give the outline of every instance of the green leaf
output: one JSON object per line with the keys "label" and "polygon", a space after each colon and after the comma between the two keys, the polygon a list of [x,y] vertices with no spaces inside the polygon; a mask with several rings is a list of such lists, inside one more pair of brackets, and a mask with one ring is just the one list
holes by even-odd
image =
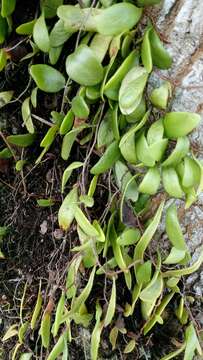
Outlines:
{"label": "green leaf", "polygon": [[58,125],[53,125],[53,126],[49,128],[49,129],[42,140],[40,144],[40,146],[45,148],[49,148],[55,139],[56,136],[58,131]]}
{"label": "green leaf", "polygon": [[177,172],[176,171],[174,168],[170,167],[166,168],[163,168],[162,173],[163,185],[165,190],[171,197],[178,198],[182,198],[183,196],[183,191],[181,187]]}
{"label": "green leaf", "polygon": [[126,119],[128,123],[134,123],[138,121],[142,120],[142,119],[144,116],[146,112],[146,103],[144,97],[142,97],[141,101],[135,110],[130,114],[126,116]]}
{"label": "green leaf", "polygon": [[112,125],[112,113],[111,109],[108,109],[108,110],[104,116],[100,124],[97,136],[97,147],[100,148],[104,146],[110,145],[113,142],[114,138],[113,130]]}
{"label": "green leaf", "polygon": [[120,203],[120,216],[121,222],[124,222],[124,216],[123,211],[124,205],[124,201],[127,197],[127,196],[131,198],[134,202],[138,200],[139,193],[138,192],[137,188],[137,184],[135,181],[135,180],[138,176],[138,174],[133,175],[135,176],[130,177],[128,181],[126,181],[125,188],[124,188]]}
{"label": "green leaf", "polygon": [[142,301],[141,306],[142,314],[145,320],[149,319],[157,300],[161,294],[163,290],[163,286],[164,286],[162,275],[157,272],[159,276],[157,276],[156,272],[155,274],[151,281],[147,286],[140,294],[140,296],[139,296]]}
{"label": "green leaf", "polygon": [[65,135],[63,139],[61,151],[61,156],[64,160],[68,160],[73,144],[74,143],[76,139],[78,134],[84,129],[88,126],[84,124],[76,128],[74,128]]}
{"label": "green leaf", "polygon": [[85,94],[88,99],[92,101],[98,100],[100,97],[100,85],[94,85],[96,86],[92,86],[86,87],[86,94]]}
{"label": "green leaf", "polygon": [[136,284],[133,289],[132,294],[132,305],[130,306],[126,306],[130,308],[129,309],[127,316],[132,315],[133,315],[136,304],[139,298],[140,293],[142,288],[142,284],[140,285]]}
{"label": "green leaf", "polygon": [[140,237],[141,237],[140,232],[138,229],[131,228],[127,228],[121,233],[117,239],[117,241],[118,245],[123,246],[128,246],[133,245],[139,241]]}
{"label": "green leaf", "polygon": [[119,128],[118,115],[118,105],[119,104],[115,105],[113,109],[111,110],[112,116],[112,128],[115,140],[119,140],[120,138]]}
{"label": "green leaf", "polygon": [[72,109],[70,109],[65,116],[60,126],[60,130],[59,131],[60,135],[64,135],[69,131],[70,131],[73,125],[74,119],[74,115]]}
{"label": "green leaf", "polygon": [[185,348],[186,344],[184,343],[179,349],[173,352],[172,352],[169,354],[161,358],[161,360],[169,360],[174,358],[178,358],[176,357],[183,352]]}
{"label": "green leaf", "polygon": [[7,17],[11,15],[15,9],[16,4],[16,0],[2,0],[1,3],[1,13],[2,17]]}
{"label": "green leaf", "polygon": [[203,165],[201,161],[199,161],[193,154],[193,157],[197,165],[199,166],[200,174],[199,182],[197,190],[197,195],[199,195],[203,190]]}
{"label": "green leaf", "polygon": [[4,342],[8,340],[13,337],[18,335],[18,329],[17,331],[18,324],[14,324],[10,326],[4,335],[2,339],[2,342]]}
{"label": "green leaf", "polygon": [[158,142],[158,141],[162,140],[164,133],[163,119],[162,118],[152,123],[152,124],[149,129],[147,133],[147,141],[149,145],[153,145],[153,144]]}
{"label": "green leaf", "polygon": [[157,121],[154,122],[150,127],[147,133],[147,140],[150,150],[151,153],[153,153],[153,157],[158,161],[160,160],[163,154],[168,143],[168,141],[167,139],[163,139],[164,131],[163,120],[162,118]]}
{"label": "green leaf", "polygon": [[53,48],[55,47],[51,47],[49,51],[49,61],[51,65],[55,65],[58,61],[63,49],[63,46],[62,45],[58,47]]}
{"label": "green leaf", "polygon": [[167,81],[160,86],[160,87],[153,90],[150,96],[150,100],[155,107],[165,110],[166,109],[168,104],[168,100],[171,95],[171,86],[169,82]]}
{"label": "green leaf", "polygon": [[153,64],[157,66],[158,68],[163,69],[167,69],[171,67],[172,63],[172,59],[168,52],[164,47],[155,30],[152,28],[149,34],[151,48],[152,58]]}
{"label": "green leaf", "polygon": [[[128,272],[124,272],[124,276],[126,285],[129,291],[130,289],[131,291],[132,285],[132,276],[130,270]],[[130,266],[133,262],[133,260],[125,251],[124,249],[123,254],[124,260],[127,266]]]}
{"label": "green leaf", "polygon": [[118,338],[118,329],[115,325],[111,330],[109,336],[109,340],[111,344],[112,348],[112,350],[115,350],[117,338]]}
{"label": "green leaf", "polygon": [[0,16],[0,44],[4,44],[3,43],[5,40],[7,36],[8,32],[8,24],[6,19],[1,16],[1,13]]}
{"label": "green leaf", "polygon": [[102,313],[102,310],[98,302],[96,305],[96,323],[92,333],[91,340],[90,350],[91,354],[91,360],[97,360],[98,358],[98,352],[100,343],[101,333],[103,328],[103,324],[100,321]]}
{"label": "green leaf", "polygon": [[76,207],[75,216],[75,218],[78,224],[85,233],[91,237],[96,237],[98,236],[98,232],[94,227],[89,221],[86,217],[82,211],[79,207]]}
{"label": "green leaf", "polygon": [[164,206],[164,200],[160,205],[153,219],[141,237],[135,249],[135,260],[143,260],[144,254],[145,251],[155,233],[159,224]]}
{"label": "green leaf", "polygon": [[113,283],[112,288],[111,295],[108,306],[106,314],[104,320],[104,327],[106,327],[111,324],[113,318],[115,313],[116,305],[116,281],[114,277],[113,278]]}
{"label": "green leaf", "polygon": [[33,29],[35,24],[37,20],[34,19],[34,20],[24,23],[20,25],[16,28],[16,33],[20,35],[32,35],[33,33]]}
{"label": "green leaf", "polygon": [[168,143],[168,139],[163,139],[161,140],[160,140],[155,143],[154,143],[148,147],[149,151],[151,154],[151,155],[155,161],[161,161],[166,150]]}
{"label": "green leaf", "polygon": [[133,339],[131,339],[125,347],[124,350],[124,354],[126,354],[130,353],[134,350],[136,345],[136,341]]}
{"label": "green leaf", "polygon": [[110,43],[112,39],[112,36],[99,34],[95,34],[92,40],[91,39],[90,47],[94,52],[99,62],[102,62],[108,50]]}
{"label": "green leaf", "polygon": [[129,33],[127,33],[124,37],[124,38],[122,42],[121,49],[121,55],[124,60],[129,54],[131,50],[131,44],[132,46],[134,32],[133,31]]}
{"label": "green leaf", "polygon": [[41,207],[49,207],[54,205],[54,200],[50,199],[39,199],[38,201],[37,199],[37,204]]}
{"label": "green leaf", "polygon": [[185,156],[183,163],[179,164],[177,168],[177,170],[181,178],[182,182],[182,186],[185,188],[197,187],[198,186],[201,174],[200,173],[200,169],[198,165],[195,160],[188,156]]}
{"label": "green leaf", "polygon": [[182,259],[183,261],[186,255],[186,251],[185,250],[181,250],[177,248],[173,247],[172,248],[168,256],[164,261],[163,264],[176,264],[181,263]]}
{"label": "green leaf", "polygon": [[125,115],[131,114],[138,106],[140,103],[142,99],[143,92],[147,81],[148,75],[147,71],[143,68],[139,66],[136,66],[130,70],[124,78],[121,84],[121,86],[119,92],[119,105],[121,112]]}
{"label": "green leaf", "polygon": [[27,162],[26,160],[18,160],[16,163],[15,167],[16,171],[22,171],[24,166]]}
{"label": "green leaf", "polygon": [[56,16],[57,12],[57,8],[61,5],[63,4],[63,0],[40,0],[41,6],[42,9],[46,18],[52,18]]}
{"label": "green leaf", "polygon": [[[120,161],[117,161],[115,165],[115,174],[116,182],[122,194],[125,193],[125,199],[128,200],[137,201],[138,196],[137,185],[136,181],[128,169],[129,168]],[[126,187],[127,185],[127,189]]]}
{"label": "green leaf", "polygon": [[193,203],[197,201],[197,196],[196,192],[194,188],[190,188],[188,189],[184,189],[184,191],[186,195],[185,209],[188,209]]}
{"label": "green leaf", "polygon": [[71,299],[71,298],[75,297],[77,289],[77,278],[78,270],[82,260],[82,256],[79,256],[72,260],[72,261],[68,269],[68,272],[66,282],[66,288],[67,290],[66,295],[67,299]]}
{"label": "green leaf", "polygon": [[21,147],[26,147],[31,145],[34,141],[36,137],[36,135],[34,134],[29,134],[29,133],[27,134],[11,135],[7,137],[7,141],[11,144],[14,145]]}
{"label": "green leaf", "polygon": [[128,272],[127,266],[123,257],[122,251],[120,246],[117,242],[117,236],[113,222],[110,226],[109,231],[109,239],[110,239],[113,250],[114,256],[118,266],[119,266],[122,271],[127,272]]}
{"label": "green leaf", "polygon": [[26,333],[29,325],[29,322],[27,321],[23,323],[22,323],[19,329],[18,334],[19,341],[22,345],[23,344],[25,336]]}
{"label": "green leaf", "polygon": [[63,201],[58,213],[58,219],[60,227],[64,230],[68,230],[71,224],[74,219],[77,206],[78,196],[76,187],[74,187],[67,195]]}
{"label": "green leaf", "polygon": [[32,105],[35,109],[37,106],[37,96],[38,88],[36,87],[32,90],[31,95],[31,99],[30,97]]}
{"label": "green leaf", "polygon": [[93,177],[90,183],[90,185],[88,191],[88,196],[93,197],[95,192],[98,180],[98,175],[97,175],[93,176]]}
{"label": "green leaf", "polygon": [[158,4],[162,1],[160,0],[137,0],[138,5],[141,6],[149,6],[153,5]]}
{"label": "green leaf", "polygon": [[161,316],[165,309],[167,305],[168,305],[175,293],[173,292],[170,293],[164,297],[160,304],[157,308],[155,314],[145,323],[144,328],[144,335],[146,335],[152,328],[157,322],[158,318]]}
{"label": "green leaf", "polygon": [[[4,49],[0,49],[0,72],[6,67],[7,61],[7,55]],[[2,107],[1,105],[0,107]]]}
{"label": "green leaf", "polygon": [[101,64],[95,55],[93,50],[86,45],[80,45],[75,51],[75,52],[68,56],[66,62],[66,71],[70,78],[81,85],[88,86],[92,86],[97,84],[101,82],[103,78],[103,69]]}
{"label": "green leaf", "polygon": [[91,197],[87,195],[80,195],[79,199],[81,203],[82,203],[87,207],[93,207],[94,205],[94,201],[93,197]]}
{"label": "green leaf", "polygon": [[60,19],[64,23],[64,27],[69,33],[73,33],[79,31],[82,27],[84,31],[94,31],[94,33],[96,28],[95,19],[95,15],[100,13],[102,11],[99,9],[91,8],[86,8],[80,9],[82,8],[71,5],[61,5],[63,6],[59,6],[57,10],[57,14]]}
{"label": "green leaf", "polygon": [[83,96],[78,95],[74,97],[71,104],[72,106],[72,110],[75,116],[82,119],[87,119],[90,111],[88,106]]}
{"label": "green leaf", "polygon": [[2,91],[4,92],[0,92],[0,108],[1,108],[6,105],[10,102],[13,96],[14,92],[15,91]]}
{"label": "green leaf", "polygon": [[96,30],[100,33],[104,35],[111,35],[113,36],[118,35],[133,28],[138,22],[140,20],[142,13],[142,9],[137,8],[137,7],[130,3],[118,3],[120,4],[115,4],[102,11],[99,15],[95,16]]}
{"label": "green leaf", "polygon": [[139,296],[142,301],[147,302],[153,302],[161,295],[163,288],[163,280],[161,274],[159,274],[155,273],[152,279],[148,285],[143,289]]}
{"label": "green leaf", "polygon": [[[76,314],[71,315],[71,320],[72,318],[75,323],[75,324],[79,324],[82,325],[82,326],[87,328],[90,324],[91,320],[92,322],[93,314],[88,314],[86,310],[86,306],[84,305],[82,305],[80,310],[79,313],[74,313]],[[84,310],[82,309],[85,309],[85,312],[83,312]]]}
{"label": "green leaf", "polygon": [[65,187],[65,186],[72,173],[72,172],[74,169],[78,169],[79,167],[83,166],[83,163],[81,162],[76,161],[76,162],[71,163],[65,170],[62,177],[62,188],[61,190],[63,194]]}
{"label": "green leaf", "polygon": [[166,231],[169,238],[174,247],[180,250],[186,250],[187,252],[187,246],[181,229],[178,218],[177,213],[177,209],[175,204],[173,204],[167,209],[166,214]]}
{"label": "green leaf", "polygon": [[[58,359],[59,355],[63,352],[65,347],[65,343],[67,342],[67,329],[59,338],[55,345],[54,346],[47,358],[47,360],[54,360]],[[68,360],[68,358],[66,359]]]}
{"label": "green leaf", "polygon": [[123,32],[127,31],[136,25],[140,18],[142,14],[142,10],[133,5],[129,3],[118,3],[120,4],[115,4],[105,9],[101,9],[89,8],[82,9],[69,5],[59,6],[57,13],[59,18],[63,20],[65,24],[65,28],[70,32],[75,32],[79,30],[82,26],[85,31],[97,32],[103,35],[108,35],[113,36],[121,34]]}
{"label": "green leaf", "polygon": [[29,133],[33,134],[35,131],[31,115],[30,102],[30,96],[23,101],[22,108],[21,107],[23,121]]}
{"label": "green leaf", "polygon": [[42,307],[42,302],[43,298],[42,300],[41,287],[41,281],[40,283],[38,293],[37,299],[34,309],[31,320],[31,329],[34,330],[36,323],[41,311]]}
{"label": "green leaf", "polygon": [[145,137],[144,132],[142,132],[142,133],[139,137],[136,142],[136,153],[138,158],[145,166],[149,167],[153,167],[155,164],[155,160],[152,156],[152,154],[149,146]]}
{"label": "green leaf", "polygon": [[176,146],[175,147],[171,154],[168,157],[162,164],[163,167],[173,166],[174,167],[181,161],[188,152],[189,150],[189,145],[190,145],[189,141],[187,137],[179,137],[177,140]]}
{"label": "green leaf", "polygon": [[129,71],[131,69],[136,65],[138,64],[138,54],[136,50],[133,50],[123,62],[113,75],[107,82],[104,87],[104,94],[109,98],[113,100],[118,100],[118,96],[121,83],[124,78]]}
{"label": "green leaf", "polygon": [[65,309],[65,292],[62,292],[62,293],[58,302],[56,310],[55,319],[55,320],[52,327],[52,333],[54,337],[56,337],[58,333],[61,322],[62,317]]}
{"label": "green leaf", "polygon": [[21,354],[20,359],[18,360],[31,360],[31,359],[33,355],[32,353],[27,353],[29,352]]}
{"label": "green leaf", "polygon": [[64,24],[65,23],[61,20],[60,20],[56,22],[50,34],[50,47],[56,48],[61,46],[71,37],[72,33],[71,33],[65,29]]}
{"label": "green leaf", "polygon": [[93,286],[94,277],[95,275],[96,267],[94,267],[93,270],[92,270],[87,284],[78,297],[74,299],[72,306],[71,311],[73,314],[77,312],[80,308],[82,304],[84,304],[89,296]]}
{"label": "green leaf", "polygon": [[185,136],[191,132],[195,127],[197,127],[201,119],[200,115],[195,113],[183,112],[170,112],[165,115],[164,120],[164,125],[165,133],[168,138],[177,138]]}
{"label": "green leaf", "polygon": [[[81,246],[76,247],[72,250],[74,251],[75,250],[81,252],[82,252],[83,256],[82,261],[85,268],[91,268],[91,267],[96,265],[97,261],[97,259],[95,247],[95,239],[93,239],[87,235],[78,225],[77,227],[77,231],[81,245]],[[99,238],[96,238],[96,242],[98,239]],[[100,234],[97,235],[100,236]]]}
{"label": "green leaf", "polygon": [[34,25],[33,32],[33,38],[35,43],[42,52],[48,53],[50,48],[50,43],[49,36],[45,20],[44,14],[40,14],[42,15],[39,17]]}
{"label": "green leaf", "polygon": [[147,285],[150,281],[152,272],[152,264],[150,260],[147,261],[140,265],[136,268],[136,274],[135,272],[137,283],[138,285],[142,287]]}
{"label": "green leaf", "polygon": [[149,116],[149,112],[147,112],[144,116],[142,120],[137,124],[133,125],[122,137],[120,141],[119,146],[121,153],[125,159],[126,160],[131,163],[134,164],[137,162],[136,150],[135,139],[135,135],[144,125],[147,121]]}
{"label": "green leaf", "polygon": [[186,345],[185,349],[184,360],[193,360],[195,354],[195,350],[197,349],[200,356],[201,355],[203,354],[198,340],[194,326],[191,321],[189,326],[186,328],[185,337]]}
{"label": "green leaf", "polygon": [[114,257],[112,258],[105,263],[104,264],[104,265],[99,268],[96,273],[98,275],[106,274],[105,273],[105,272],[111,269],[114,269],[117,265],[117,263]]}
{"label": "green leaf", "polygon": [[57,92],[64,88],[65,84],[65,79],[63,75],[57,70],[50,66],[45,64],[39,64],[35,65],[30,66],[30,73],[40,90],[45,91],[43,92],[53,93]]}
{"label": "green leaf", "polygon": [[201,265],[203,261],[203,252],[202,250],[198,259],[194,264],[189,267],[176,270],[169,270],[163,273],[163,277],[176,277],[189,275],[198,270]]}
{"label": "green leaf", "polygon": [[13,157],[13,155],[9,148],[4,148],[4,149],[0,151],[0,159],[8,159]]}
{"label": "green leaf", "polygon": [[156,167],[152,167],[154,168],[150,168],[147,172],[139,186],[138,190],[143,193],[151,195],[153,195],[157,193],[160,183],[161,178],[159,169]]}
{"label": "green leaf", "polygon": [[119,159],[120,155],[119,146],[117,141],[115,141],[110,145],[109,145],[104,153],[97,163],[91,168],[90,173],[94,175],[97,175],[105,172],[110,168],[112,167],[115,162]]}
{"label": "green leaf", "polygon": [[50,333],[51,321],[51,317],[50,313],[45,311],[45,312],[42,319],[39,333],[40,333],[42,344],[43,347],[47,349],[49,347],[50,341]]}
{"label": "green leaf", "polygon": [[153,67],[151,51],[151,47],[149,38],[149,34],[151,30],[151,28],[150,28],[146,30],[144,36],[141,48],[141,54],[142,62],[144,66],[148,73],[151,73]]}
{"label": "green leaf", "polygon": [[179,304],[175,312],[176,315],[179,320],[180,322],[182,317],[183,316],[184,308],[184,298],[182,297],[181,296]]}

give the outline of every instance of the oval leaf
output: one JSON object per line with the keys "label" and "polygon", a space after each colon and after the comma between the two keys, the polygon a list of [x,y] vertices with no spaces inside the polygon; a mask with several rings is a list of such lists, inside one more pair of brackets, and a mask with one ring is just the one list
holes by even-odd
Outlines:
{"label": "oval leaf", "polygon": [[59,91],[64,88],[65,84],[65,79],[61,73],[57,70],[50,66],[45,64],[38,64],[36,65],[32,65],[30,68],[30,73],[40,90],[50,93],[54,93]]}

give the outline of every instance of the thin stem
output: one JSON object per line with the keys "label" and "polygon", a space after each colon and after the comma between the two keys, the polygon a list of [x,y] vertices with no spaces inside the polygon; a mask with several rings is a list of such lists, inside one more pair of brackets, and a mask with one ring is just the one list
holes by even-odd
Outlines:
{"label": "thin stem", "polygon": [[0,135],[5,143],[7,147],[8,147],[12,154],[14,159],[15,159],[16,162],[17,160],[17,159],[13,150],[9,143],[2,132],[3,131],[0,131]]}
{"label": "thin stem", "polygon": [[51,127],[54,125],[50,122],[37,115],[33,114],[31,114],[32,117],[37,120],[40,121],[40,122],[45,124]]}

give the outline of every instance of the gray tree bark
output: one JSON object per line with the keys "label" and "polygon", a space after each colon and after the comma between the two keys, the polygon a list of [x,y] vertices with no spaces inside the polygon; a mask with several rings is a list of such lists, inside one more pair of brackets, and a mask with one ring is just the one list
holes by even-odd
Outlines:
{"label": "gray tree bark", "polygon": [[[160,32],[163,36],[169,42],[167,46],[174,59],[172,68],[166,74],[165,70],[162,74],[168,76],[172,82],[176,85],[174,98],[172,104],[172,110],[177,111],[188,111],[197,112],[202,115],[203,120],[203,0],[164,0],[160,7],[154,7],[152,15],[154,18]],[[193,261],[197,258],[203,243],[203,193],[197,203],[185,212],[183,203],[180,203],[180,215],[182,212],[182,224],[185,228],[185,234],[187,242],[193,256]],[[203,121],[197,129],[190,136],[192,149],[199,159],[203,158]],[[203,269],[188,278],[188,282],[198,296],[203,297]],[[155,73],[154,80],[158,77]]]}

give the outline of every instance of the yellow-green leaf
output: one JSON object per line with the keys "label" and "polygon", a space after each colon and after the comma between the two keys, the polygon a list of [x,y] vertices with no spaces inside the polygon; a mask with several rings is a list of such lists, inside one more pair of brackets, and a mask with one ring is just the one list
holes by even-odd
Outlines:
{"label": "yellow-green leaf", "polygon": [[61,190],[63,194],[65,187],[65,186],[68,180],[71,175],[73,170],[78,168],[84,165],[82,164],[84,163],[77,161],[72,163],[65,169],[65,170],[62,177],[62,186]]}
{"label": "yellow-green leaf", "polygon": [[67,195],[64,200],[59,210],[58,215],[58,219],[60,227],[64,230],[68,230],[71,224],[74,219],[77,206],[78,196],[76,187],[74,187]]}
{"label": "yellow-green leaf", "polygon": [[106,314],[104,321],[104,327],[110,325],[115,313],[116,305],[116,281],[114,276],[113,279],[113,283],[112,288],[111,295],[108,306]]}
{"label": "yellow-green leaf", "polygon": [[42,52],[48,53],[50,48],[50,43],[49,36],[46,23],[45,21],[44,14],[41,14],[41,15],[37,20],[34,25],[33,32],[33,38],[35,43]]}
{"label": "yellow-green leaf", "polygon": [[29,133],[33,134],[35,131],[31,115],[30,102],[30,98],[28,97],[23,101],[22,108],[21,107],[23,121]]}

